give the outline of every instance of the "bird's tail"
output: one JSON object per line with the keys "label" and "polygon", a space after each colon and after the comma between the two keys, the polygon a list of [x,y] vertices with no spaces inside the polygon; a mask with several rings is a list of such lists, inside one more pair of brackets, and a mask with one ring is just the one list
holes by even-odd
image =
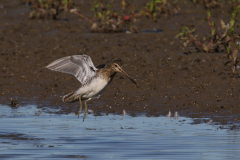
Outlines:
{"label": "bird's tail", "polygon": [[62,99],[64,103],[71,103],[79,100],[79,96],[74,92],[70,93],[66,95],[64,95]]}

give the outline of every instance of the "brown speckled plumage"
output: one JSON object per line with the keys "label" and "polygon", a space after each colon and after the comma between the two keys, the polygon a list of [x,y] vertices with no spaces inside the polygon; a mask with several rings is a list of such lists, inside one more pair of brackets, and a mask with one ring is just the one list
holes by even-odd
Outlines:
{"label": "brown speckled plumage", "polygon": [[113,67],[108,67],[110,68],[104,68],[97,71],[97,76],[100,76],[105,79],[108,83],[112,81],[112,80],[116,74],[116,72],[111,68]]}

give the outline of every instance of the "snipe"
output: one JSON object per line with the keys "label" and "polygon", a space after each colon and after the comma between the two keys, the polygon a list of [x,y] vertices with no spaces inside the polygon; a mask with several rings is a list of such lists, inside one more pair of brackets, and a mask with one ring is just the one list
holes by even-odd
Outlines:
{"label": "snipe", "polygon": [[72,74],[73,75],[81,82],[82,86],[76,91],[63,96],[63,102],[69,103],[74,102],[79,100],[80,104],[78,115],[78,118],[82,110],[82,100],[85,100],[85,110],[83,120],[85,119],[87,111],[87,101],[88,101],[94,98],[99,98],[103,92],[110,83],[118,71],[119,72],[125,74],[133,83],[137,85],[137,83],[122,69],[121,65],[121,61],[119,60],[112,61],[112,63],[109,68],[106,64],[102,64],[96,67],[94,65],[90,57],[86,55],[74,55],[72,56],[64,57],[53,62],[49,64],[49,65],[45,67],[51,70]]}

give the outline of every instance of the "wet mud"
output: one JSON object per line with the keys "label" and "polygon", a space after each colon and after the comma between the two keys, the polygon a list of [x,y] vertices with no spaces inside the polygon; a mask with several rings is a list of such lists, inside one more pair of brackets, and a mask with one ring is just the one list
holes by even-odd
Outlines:
{"label": "wet mud", "polygon": [[[80,21],[76,15],[68,13],[59,15],[58,20],[47,19],[43,20],[35,19],[31,21],[28,17],[30,11],[28,7],[18,1],[3,0],[0,4],[0,65],[0,95],[0,103],[11,105],[11,99],[17,99],[17,105],[34,104],[41,108],[56,108],[60,109],[59,113],[67,114],[73,112],[78,113],[79,103],[66,104],[62,102],[62,96],[78,89],[81,85],[75,77],[71,75],[52,71],[45,68],[48,64],[57,59],[66,56],[78,54],[85,54],[90,56],[96,66],[114,58],[120,58],[124,61],[123,68],[130,76],[134,78],[140,87],[139,89],[123,75],[118,73],[110,85],[99,99],[88,102],[88,106],[96,116],[105,113],[122,114],[124,109],[129,115],[145,114],[149,116],[167,115],[170,109],[173,113],[177,111],[180,115],[190,117],[201,117],[212,118],[215,122],[230,123],[239,121],[240,107],[239,100],[240,76],[231,74],[231,67],[223,65],[228,60],[222,56],[226,53],[212,53],[196,52],[191,48],[184,48],[181,42],[175,38],[183,26],[201,28],[201,32],[207,33],[210,32],[208,24],[201,21],[206,17],[206,11],[202,5],[195,5],[191,3],[181,4],[181,12],[174,16],[162,16],[156,23],[143,16],[136,23],[140,30],[150,31],[135,34],[119,33],[90,33],[90,23],[84,20]],[[228,6],[212,9],[213,18],[217,23],[221,19],[229,21],[231,16]],[[92,1],[82,1],[75,5],[84,5],[82,12],[88,16]],[[143,7],[144,1],[132,1],[133,5]],[[150,32],[155,30],[160,30],[163,32]]]}

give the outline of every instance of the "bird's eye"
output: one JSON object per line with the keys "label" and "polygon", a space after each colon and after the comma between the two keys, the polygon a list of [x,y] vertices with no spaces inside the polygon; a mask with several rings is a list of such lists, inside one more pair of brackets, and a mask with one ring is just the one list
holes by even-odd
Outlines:
{"label": "bird's eye", "polygon": [[117,67],[117,65],[114,66]]}

